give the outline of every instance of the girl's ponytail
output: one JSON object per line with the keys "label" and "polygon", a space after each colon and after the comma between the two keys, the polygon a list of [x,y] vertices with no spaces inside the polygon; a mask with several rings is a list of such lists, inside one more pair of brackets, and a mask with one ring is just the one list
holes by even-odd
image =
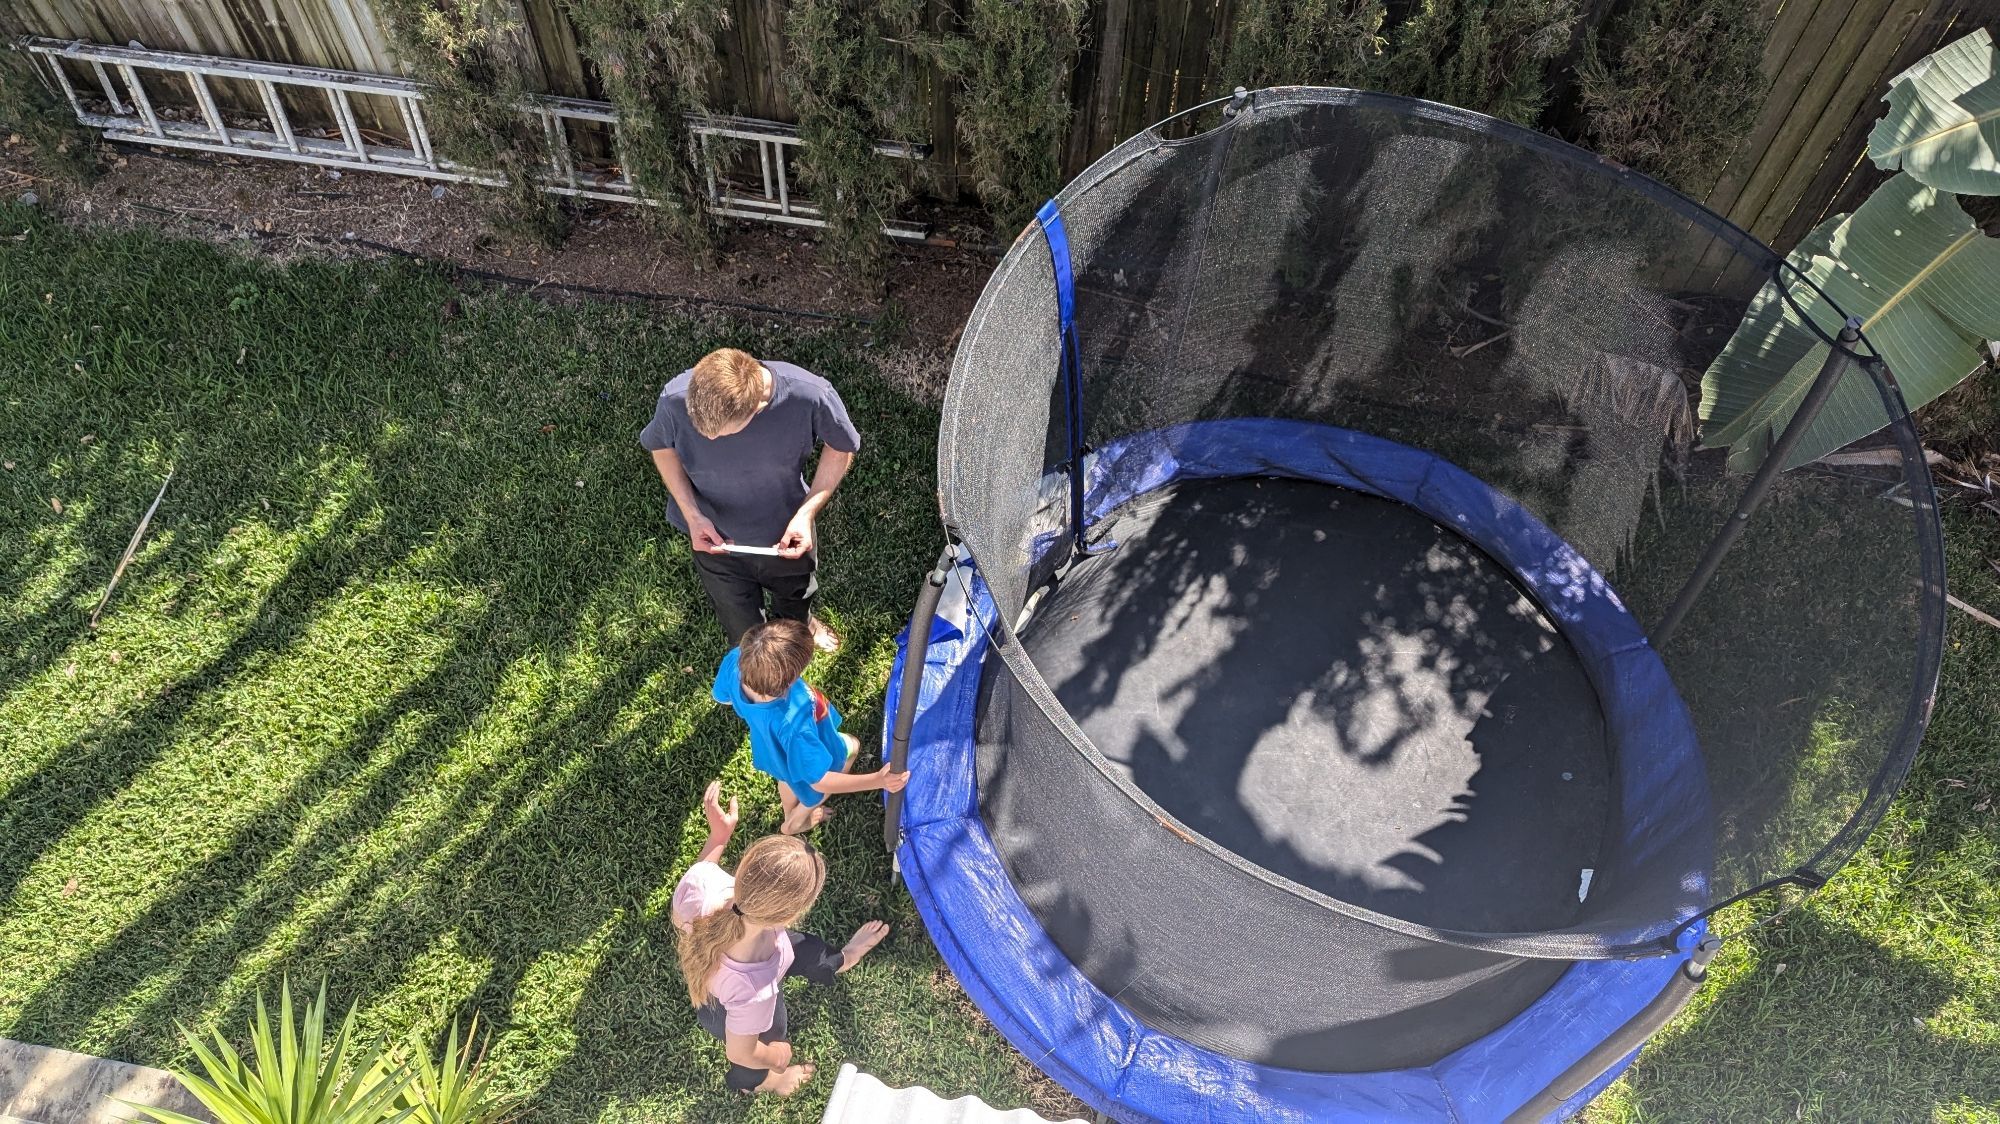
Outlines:
{"label": "girl's ponytail", "polygon": [[747,848],[737,868],[733,903],[695,920],[679,937],[678,957],[692,1005],[699,1007],[711,1000],[710,984],[729,947],[742,939],[749,927],[782,928],[796,923],[809,911],[824,886],[825,863],[802,838],[779,835],[762,838]]}
{"label": "girl's ponytail", "polygon": [[680,934],[678,956],[692,1005],[699,1007],[708,1002],[710,981],[721,965],[725,950],[743,936],[746,928],[743,916],[732,905],[695,920],[689,929]]}

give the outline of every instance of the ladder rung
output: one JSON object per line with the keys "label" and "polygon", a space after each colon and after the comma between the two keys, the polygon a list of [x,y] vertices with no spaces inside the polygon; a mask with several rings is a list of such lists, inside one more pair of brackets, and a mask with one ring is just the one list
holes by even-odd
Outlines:
{"label": "ladder rung", "polygon": [[369,163],[370,160],[346,91],[339,89],[328,89],[328,97],[343,138],[351,153],[362,163]]}
{"label": "ladder rung", "polygon": [[62,89],[74,112],[80,117],[85,113],[80,100],[59,59],[51,57],[47,60],[49,69],[53,72],[56,80]]}
{"label": "ladder rung", "polygon": [[211,129],[220,143],[227,146],[232,144],[228,129],[220,114],[204,75],[195,71],[187,71],[187,75],[198,103]]}
{"label": "ladder rung", "polygon": [[256,83],[274,133],[290,152],[298,153],[300,148],[292,126],[274,84],[267,80],[259,79]]}
{"label": "ladder rung", "polygon": [[133,108],[127,105],[117,92],[115,86],[102,62],[92,59],[91,64],[100,85],[115,114],[122,116],[133,112]]}
{"label": "ladder rung", "polygon": [[155,137],[163,137],[165,133],[141,81],[132,64],[119,64],[118,68],[144,124],[148,132]]}

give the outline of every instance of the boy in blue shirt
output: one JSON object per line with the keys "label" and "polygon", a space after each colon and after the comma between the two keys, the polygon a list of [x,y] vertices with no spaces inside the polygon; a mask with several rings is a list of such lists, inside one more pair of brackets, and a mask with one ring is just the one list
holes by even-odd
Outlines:
{"label": "boy in blue shirt", "polygon": [[754,766],[777,780],[784,816],[780,831],[795,835],[821,823],[829,814],[823,806],[825,796],[879,790],[900,791],[908,781],[908,773],[892,773],[886,762],[878,771],[857,776],[848,772],[860,747],[857,740],[839,730],[841,716],[821,694],[800,679],[814,652],[814,639],[806,623],[781,617],[749,628],[721,663],[711,691],[714,700],[730,705],[749,726]]}

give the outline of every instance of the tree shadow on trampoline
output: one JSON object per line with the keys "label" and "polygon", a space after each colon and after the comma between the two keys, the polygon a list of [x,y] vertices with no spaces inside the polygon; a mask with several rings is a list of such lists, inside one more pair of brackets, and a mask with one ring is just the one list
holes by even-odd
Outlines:
{"label": "tree shadow on trampoline", "polygon": [[1596,694],[1568,645],[1500,566],[1459,536],[1402,505],[1317,483],[1268,478],[1190,483],[1142,496],[1099,525],[1119,547],[1078,566],[1046,597],[1022,632],[1023,643],[1063,704],[1111,765],[1178,820],[1249,862],[1334,897],[1419,924],[1492,932],[1561,928],[1575,916],[1583,870],[1593,868],[1603,834],[1609,766]]}

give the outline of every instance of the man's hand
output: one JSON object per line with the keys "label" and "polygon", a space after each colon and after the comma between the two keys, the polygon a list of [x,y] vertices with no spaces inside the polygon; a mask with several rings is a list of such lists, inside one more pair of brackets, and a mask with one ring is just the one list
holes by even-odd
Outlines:
{"label": "man's hand", "polygon": [[794,559],[803,557],[813,550],[816,541],[813,513],[803,509],[792,518],[784,534],[776,545],[781,556]]}
{"label": "man's hand", "polygon": [[726,812],[720,803],[720,781],[710,781],[703,795],[703,812],[711,835],[731,835],[740,821],[737,797],[731,796]]}
{"label": "man's hand", "polygon": [[683,513],[687,519],[693,550],[710,553],[728,553],[724,548],[728,541],[718,531],[710,521],[696,512],[684,508]]}

